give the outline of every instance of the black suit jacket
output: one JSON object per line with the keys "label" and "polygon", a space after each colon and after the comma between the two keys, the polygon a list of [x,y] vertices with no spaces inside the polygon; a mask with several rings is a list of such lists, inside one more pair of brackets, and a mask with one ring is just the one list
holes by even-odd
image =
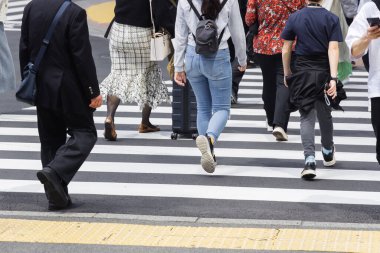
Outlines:
{"label": "black suit jacket", "polygon": [[[64,113],[86,113],[91,99],[99,95],[99,87],[97,78],[95,64],[92,55],[88,29],[86,12],[82,8],[72,2],[64,13],[55,30],[47,51],[41,63],[37,77],[37,105],[46,108],[54,110],[63,110]],[[54,17],[64,0],[34,0],[25,7],[21,30],[20,49],[20,61],[21,73],[29,61],[34,61],[41,47],[42,41]]]}

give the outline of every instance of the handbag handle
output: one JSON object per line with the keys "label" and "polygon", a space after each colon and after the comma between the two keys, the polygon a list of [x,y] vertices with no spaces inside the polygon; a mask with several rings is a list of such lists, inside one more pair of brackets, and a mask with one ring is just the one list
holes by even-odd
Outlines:
{"label": "handbag handle", "polygon": [[152,5],[152,0],[149,0],[150,4],[150,10],[151,20],[153,27],[153,36],[156,30],[153,16]]}
{"label": "handbag handle", "polygon": [[37,55],[36,59],[34,63],[34,71],[38,71],[39,66],[45,54],[50,43],[50,41],[57,25],[60,19],[67,8],[71,3],[71,1],[69,0],[65,0],[65,1],[61,6],[55,16],[52,22],[49,27],[48,31],[42,42],[42,45]]}

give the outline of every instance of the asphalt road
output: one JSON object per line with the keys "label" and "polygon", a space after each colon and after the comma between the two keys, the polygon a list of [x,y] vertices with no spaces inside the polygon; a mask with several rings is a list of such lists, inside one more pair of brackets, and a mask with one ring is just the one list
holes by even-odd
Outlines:
{"label": "asphalt road", "polygon": [[[171,107],[167,104],[159,107],[152,115],[154,122],[159,122],[162,132],[144,136],[136,134],[136,128],[142,114],[132,105],[122,105],[117,115],[117,127],[120,138],[118,142],[112,143],[103,140],[102,133],[105,108],[96,112],[96,125],[99,130],[98,150],[91,154],[86,167],[77,174],[72,185],[74,206],[63,215],[68,217],[86,213],[116,215],[121,214],[148,217],[165,216],[198,220],[206,219],[212,224],[223,223],[227,226],[247,226],[252,223],[264,226],[274,226],[309,223],[308,227],[335,226],[339,223],[344,223],[352,229],[359,224],[380,224],[379,202],[380,196],[378,166],[374,159],[374,138],[368,115],[365,80],[366,74],[358,69],[347,90],[351,96],[345,105],[346,115],[338,114],[334,121],[336,125],[335,133],[341,158],[332,170],[324,169],[319,161],[318,172],[321,176],[311,183],[299,179],[302,163],[302,153],[299,141],[299,116],[292,114],[289,143],[276,143],[270,133],[266,132],[261,100],[261,76],[257,69],[246,74],[242,85],[239,104],[233,108],[230,124],[225,130],[216,150],[224,155],[218,156],[218,162],[222,165],[214,176],[205,175],[199,167],[199,154],[195,152],[194,143],[189,140],[172,141],[169,137],[171,132]],[[0,211],[16,211],[19,217],[27,216],[33,212],[46,213],[46,199],[39,186],[32,186],[36,182],[35,171],[39,165],[39,150],[34,110],[21,110],[25,105],[16,101],[13,91],[0,95],[0,180],[21,181],[27,184],[18,192],[0,184],[6,191],[0,191]],[[133,247],[129,248],[89,246],[74,246],[70,248],[53,245],[11,244],[1,244],[3,252],[44,252],[54,248],[54,252],[147,252],[145,248]],[[105,27],[90,24],[93,35],[91,41],[100,82],[110,73],[108,41],[100,36]],[[18,53],[19,32],[7,32],[16,67],[19,78]],[[219,189],[227,196],[229,190],[245,194],[252,189],[252,194],[242,199],[236,194],[236,199],[218,194]],[[149,249],[149,252],[188,252],[183,249]],[[82,188],[85,183],[94,183],[93,187]],[[196,250],[203,253],[227,251]],[[104,192],[96,191],[97,185],[104,188]],[[170,184],[175,190],[164,190]],[[89,1],[79,1],[85,6]],[[169,79],[163,70],[165,81]],[[319,139],[316,150],[320,150]]]}

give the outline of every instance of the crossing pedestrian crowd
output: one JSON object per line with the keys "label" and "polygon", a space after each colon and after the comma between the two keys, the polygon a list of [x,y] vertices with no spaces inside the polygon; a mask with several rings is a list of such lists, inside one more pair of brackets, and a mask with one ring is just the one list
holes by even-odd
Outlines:
{"label": "crossing pedestrian crowd", "polygon": [[[37,110],[39,136],[41,144],[41,159],[43,169],[37,172],[37,177],[44,186],[50,210],[66,209],[72,204],[68,190],[68,185],[90,153],[98,138],[93,118],[93,112],[105,102],[107,106],[107,115],[104,122],[104,139],[117,142],[116,114],[119,103],[137,103],[142,112],[140,125],[137,130],[141,134],[160,131],[160,127],[150,121],[151,111],[161,103],[170,102],[169,92],[162,79],[162,72],[157,61],[157,50],[167,51],[168,67],[175,84],[194,92],[197,106],[197,132],[196,145],[200,151],[202,168],[209,173],[213,173],[217,166],[215,147],[230,117],[231,105],[238,103],[239,83],[247,68],[258,64],[263,77],[262,99],[266,118],[266,129],[274,135],[274,141],[288,142],[287,129],[291,112],[300,111],[300,129],[304,158],[301,173],[303,179],[310,180],[316,177],[315,123],[317,118],[320,125],[323,165],[328,167],[336,165],[332,110],[343,110],[339,103],[347,97],[344,88],[358,59],[362,58],[369,72],[368,85],[368,95],[371,103],[371,119],[375,135],[377,160],[380,164],[380,0],[115,0],[115,16],[107,32],[111,62],[111,72],[102,82],[98,82],[94,60],[92,55],[86,14],[85,10],[68,0],[33,0],[24,8],[19,49],[20,65],[24,88],[34,82],[26,82],[27,73],[37,74],[35,80],[36,88],[31,90]],[[8,0],[0,0],[0,93],[16,88],[12,58],[4,30]],[[176,101],[183,105],[190,101]]]}

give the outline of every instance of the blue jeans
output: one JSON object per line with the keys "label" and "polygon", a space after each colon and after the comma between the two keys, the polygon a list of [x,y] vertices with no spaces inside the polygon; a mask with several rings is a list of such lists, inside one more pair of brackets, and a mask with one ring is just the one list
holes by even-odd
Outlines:
{"label": "blue jeans", "polygon": [[198,133],[201,135],[208,135],[216,141],[226,125],[230,112],[231,103],[230,99],[231,95],[232,75],[232,71],[230,61],[229,49],[222,49],[212,56],[205,56],[196,54],[194,47],[188,46],[187,48],[185,62],[185,70],[189,81],[195,94],[197,102],[197,123]]}

